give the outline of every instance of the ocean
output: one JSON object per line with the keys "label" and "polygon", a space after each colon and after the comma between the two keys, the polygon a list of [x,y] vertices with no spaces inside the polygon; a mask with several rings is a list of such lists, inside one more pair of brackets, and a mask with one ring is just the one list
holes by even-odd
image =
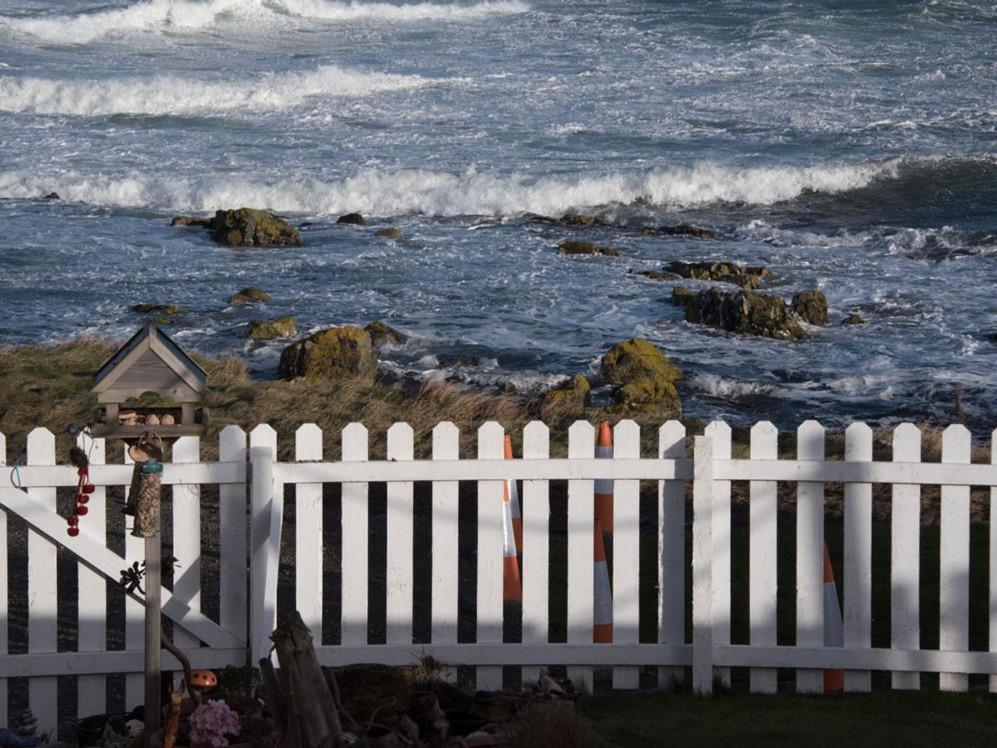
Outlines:
{"label": "ocean", "polygon": [[[244,356],[258,377],[274,376],[282,343],[256,344],[245,337],[250,320],[292,313],[305,331],[382,319],[410,336],[406,344],[381,350],[382,368],[401,377],[452,379],[473,388],[537,392],[576,372],[594,376],[609,345],[632,336],[648,337],[687,372],[679,387],[686,416],[748,424],[766,418],[787,429],[810,417],[836,427],[857,419],[884,424],[908,419],[950,422],[958,394],[968,424],[990,429],[997,412],[997,4],[977,1],[847,2],[508,0],[341,3],[333,0],[0,0],[0,344],[53,343],[84,335],[123,339],[142,322],[134,303],[178,304],[187,310],[166,329],[184,348]],[[669,300],[673,283],[630,274],[672,261],[722,260],[771,266],[775,277],[761,290],[786,296],[817,287],[828,297],[831,323],[798,343],[738,335],[687,323]],[[237,250],[214,245],[204,231],[170,227],[173,215],[244,206],[272,209],[302,229],[301,248]],[[568,237],[612,246],[621,257],[560,257],[556,246]],[[639,228],[684,222],[712,228],[717,239],[644,235]],[[535,220],[571,211],[600,216],[608,226],[577,230]],[[226,297],[247,285],[261,286],[273,296],[267,307],[229,306]],[[338,216],[356,210],[368,218],[366,227],[336,225]],[[373,236],[387,225],[402,230],[401,242]],[[855,311],[869,324],[840,326]]]}

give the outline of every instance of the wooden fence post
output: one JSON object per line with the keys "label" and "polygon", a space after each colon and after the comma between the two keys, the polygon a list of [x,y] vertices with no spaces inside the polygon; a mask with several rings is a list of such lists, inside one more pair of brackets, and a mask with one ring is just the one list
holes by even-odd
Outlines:
{"label": "wooden fence post", "polygon": [[692,562],[693,563],[693,688],[698,695],[712,695],[713,686],[712,599],[712,559],[713,457],[712,440],[707,436],[695,437],[694,458]]}
{"label": "wooden fence post", "polygon": [[[28,528],[28,653],[53,653],[57,651],[57,550],[55,544],[38,531]],[[58,722],[58,679],[54,677],[34,677],[29,679],[29,705],[38,723],[39,731],[44,733],[56,729]],[[45,428],[36,428],[29,433],[27,441],[27,465],[55,465],[55,437]],[[46,509],[56,512],[56,489],[52,487],[28,488],[31,498]]]}
{"label": "wooden fence post", "polygon": [[[250,447],[252,478],[251,493],[251,530],[250,591],[251,661],[254,665],[270,651],[269,637],[275,625],[276,611],[276,591],[279,562],[279,531],[276,538],[271,537],[272,515],[278,508],[282,511],[283,497],[278,495],[278,488],[275,482],[276,432],[268,425],[262,424],[253,429],[250,436]],[[279,501],[279,508],[273,505]]]}

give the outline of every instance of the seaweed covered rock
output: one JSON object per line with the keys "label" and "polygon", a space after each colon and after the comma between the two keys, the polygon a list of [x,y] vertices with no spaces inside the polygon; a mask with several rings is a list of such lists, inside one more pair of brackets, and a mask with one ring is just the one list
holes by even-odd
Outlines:
{"label": "seaweed covered rock", "polygon": [[583,409],[589,405],[590,399],[591,386],[588,379],[582,375],[574,375],[558,385],[542,394],[540,404],[542,409],[568,410],[575,411]]}
{"label": "seaweed covered rock", "polygon": [[639,270],[632,268],[628,269],[628,274],[636,275],[649,278],[653,280],[673,280],[680,276],[674,275],[676,274],[654,270]]}
{"label": "seaweed covered rock", "polygon": [[279,376],[286,379],[301,377],[308,379],[348,379],[369,376],[376,372],[377,358],[370,334],[359,326],[350,325],[321,330],[304,339],[287,346],[282,352],[278,369]]}
{"label": "seaweed covered rock", "polygon": [[595,216],[568,212],[555,221],[560,225],[568,227],[604,227],[608,225],[605,221]]}
{"label": "seaweed covered rock", "polygon": [[695,300],[696,293],[687,287],[683,286],[677,286],[673,288],[671,298],[671,303],[676,306],[684,307]]}
{"label": "seaweed covered rock", "polygon": [[267,303],[270,298],[269,294],[259,288],[250,286],[243,289],[234,294],[227,299],[227,303],[234,305],[252,303]]}
{"label": "seaweed covered rock", "polygon": [[711,288],[700,292],[693,297],[685,297],[679,300],[685,308],[685,318],[687,322],[704,324],[728,331],[770,337],[783,340],[802,339],[808,337],[800,325],[798,318],[781,297],[750,291],[729,292]]}
{"label": "seaweed covered rock", "polygon": [[390,227],[382,229],[375,232],[375,237],[385,238],[397,241],[402,239],[402,234],[400,230],[394,227]]}
{"label": "seaweed covered rock", "polygon": [[178,305],[141,303],[132,306],[131,310],[140,314],[148,315],[149,321],[158,324],[168,324],[174,321],[176,317],[186,312],[186,309]]}
{"label": "seaweed covered rock", "polygon": [[378,348],[386,344],[398,344],[405,343],[409,337],[381,321],[374,321],[365,326],[364,330],[368,332],[375,348]]}
{"label": "seaweed covered rock", "polygon": [[614,249],[597,245],[587,242],[583,242],[568,240],[562,243],[558,249],[558,254],[563,256],[576,255],[593,255],[598,254],[615,257],[619,256],[619,252]]}
{"label": "seaweed covered rock", "polygon": [[760,285],[772,272],[765,266],[744,266],[726,262],[691,262],[675,261],[665,265],[664,270],[680,277],[689,279],[715,281],[731,283],[750,290]]}
{"label": "seaweed covered rock", "polygon": [[255,320],[249,324],[248,337],[254,340],[268,340],[292,338],[298,334],[298,324],[293,316],[284,316],[269,320]]}
{"label": "seaweed covered rock", "polygon": [[826,326],[828,322],[828,306],[826,297],[821,291],[814,290],[797,293],[792,300],[792,306],[797,315],[806,322],[819,326]]}
{"label": "seaweed covered rock", "polygon": [[171,225],[200,227],[209,229],[213,240],[219,244],[232,247],[257,247],[300,246],[299,233],[284,220],[264,210],[243,207],[235,210],[219,210],[211,219],[188,216],[179,216],[174,218]]}
{"label": "seaweed covered rock", "polygon": [[681,369],[669,361],[663,352],[646,339],[634,338],[617,344],[608,351],[602,362],[602,373],[605,381],[618,387],[614,395],[617,411],[627,413],[651,413],[667,417],[678,417],[681,413],[681,404],[674,382],[683,376]]}
{"label": "seaweed covered rock", "polygon": [[[857,312],[851,312],[849,316],[842,321],[842,326],[860,325],[867,324],[867,321]],[[997,339],[996,335],[994,339]]]}

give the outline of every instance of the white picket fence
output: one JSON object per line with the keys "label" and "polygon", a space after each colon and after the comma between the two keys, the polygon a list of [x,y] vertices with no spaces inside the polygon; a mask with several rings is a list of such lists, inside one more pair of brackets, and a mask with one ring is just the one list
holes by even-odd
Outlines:
{"label": "white picket fence", "polygon": [[[429,654],[448,667],[471,666],[479,689],[502,688],[504,667],[520,667],[523,681],[534,680],[544,666],[566,666],[569,677],[591,689],[596,669],[611,668],[613,688],[637,688],[642,669],[656,668],[661,686],[683,680],[691,666],[692,686],[702,694],[731,681],[731,667],[749,667],[752,692],[776,692],[778,668],[796,668],[795,687],[800,692],[821,692],[823,668],[844,668],[846,690],[870,691],[872,671],[891,671],[893,688],[919,689],[921,672],[937,672],[941,690],[966,690],[970,673],[990,674],[989,689],[997,692],[997,522],[989,528],[989,649],[969,650],[970,486],[990,487],[991,511],[997,500],[997,446],[990,464],[970,464],[971,434],[961,425],[944,431],[941,463],[921,463],[921,432],[908,423],[893,430],[893,462],[872,461],[872,430],[858,422],[846,430],[845,460],[825,460],[825,430],[814,421],[799,427],[797,459],[778,459],[776,428],[761,422],[751,430],[750,459],[731,459],[731,430],[723,421],[709,424],[689,455],[684,425],[671,421],[659,427],[655,457],[642,457],[638,425],[625,420],[614,427],[614,458],[595,459],[593,426],[583,421],[570,427],[567,459],[551,459],[548,426],[533,421],[522,432],[522,459],[503,460],[503,427],[487,422],[476,433],[477,459],[459,459],[460,435],[454,425],[441,422],[432,433],[432,460],[415,460],[413,429],[398,423],[387,433],[387,460],[369,461],[367,429],[358,423],[343,429],[340,461],[323,461],[323,433],[312,424],[296,430],[294,462],[277,462],[277,432],[263,424],[247,435],[235,426],[221,431],[218,462],[201,462],[198,438],[177,440],[163,480],[172,490],[173,552],[183,563],[171,591],[163,590],[164,616],[176,622],[174,638],[199,668],[246,664],[266,655],[276,613],[285,485],[294,485],[294,604],[321,643],[323,620],[340,611],[341,642],[316,649],[324,664],[370,663],[409,664]],[[26,493],[4,482],[0,489],[0,537],[7,538],[7,512],[28,521],[27,568],[28,654],[8,654],[8,589],[25,581],[9,579],[6,553],[0,556],[0,726],[6,722],[9,678],[28,678],[30,707],[46,730],[58,722],[57,675],[75,675],[80,717],[105,711],[105,676],[124,672],[127,706],[142,700],[142,596],[131,595],[125,607],[124,650],[107,651],[108,609],[103,581],[143,555],[141,541],[126,534],[124,558],[107,549],[105,488],[129,484],[130,465],[105,465],[103,441],[80,438],[90,454],[95,491],[77,538],[67,537],[65,520],[55,513],[56,488],[76,485],[75,468],[56,464],[54,436],[38,428],[28,438],[26,461],[15,477]],[[614,480],[613,644],[593,644],[593,480]],[[844,647],[823,647],[824,483],[845,483],[843,596]],[[920,649],[921,486],[941,487],[939,649]],[[872,648],[872,484],[891,484],[891,647]],[[794,482],[796,487],[796,643],[777,644],[777,483]],[[750,645],[731,644],[732,481],[750,481],[748,564]],[[473,562],[458,555],[458,491],[461,480],[477,483],[475,643],[458,643],[458,574],[460,564]],[[387,483],[385,644],[369,644],[368,484]],[[639,641],[640,481],[657,482],[657,641]],[[550,643],[550,481],[567,481],[567,642]],[[502,488],[505,480],[523,481],[522,611],[503,603]],[[201,489],[219,485],[219,618],[214,622],[201,612]],[[56,571],[56,543],[79,557],[78,651],[57,652],[59,587]],[[323,528],[323,484],[341,484],[341,598],[323,600],[323,551],[332,528]],[[415,564],[431,564],[431,643],[412,643]],[[430,557],[414,559],[414,482],[432,482]],[[522,642],[503,642],[503,617],[522,615]],[[692,595],[692,631],[686,631],[685,609]],[[684,577],[691,556],[693,585],[687,591]],[[687,517],[686,488],[692,483],[692,515]],[[6,462],[5,442],[0,434],[0,464]],[[686,549],[686,528],[691,524],[692,549]]]}

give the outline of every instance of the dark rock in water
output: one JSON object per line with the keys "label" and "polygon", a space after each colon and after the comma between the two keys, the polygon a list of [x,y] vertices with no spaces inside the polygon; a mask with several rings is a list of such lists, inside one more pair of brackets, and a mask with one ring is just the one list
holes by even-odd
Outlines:
{"label": "dark rock in water", "polygon": [[268,340],[292,338],[298,334],[298,324],[293,316],[284,316],[269,320],[255,320],[251,322],[248,332],[248,338],[255,340]]}
{"label": "dark rock in water", "polygon": [[213,240],[224,246],[241,247],[300,246],[300,237],[297,230],[292,227],[284,220],[266,211],[249,208],[242,208],[234,210],[218,210],[212,219],[189,216],[176,216],[170,225],[200,227],[209,229]]}
{"label": "dark rock in water", "polygon": [[407,341],[409,337],[381,321],[376,321],[370,323],[363,328],[370,335],[373,345],[378,348],[386,344],[400,344]]}
{"label": "dark rock in water", "polygon": [[400,230],[392,227],[387,228],[376,231],[374,235],[378,237],[386,238],[397,241],[402,238],[402,234]]}
{"label": "dark rock in water", "polygon": [[713,239],[717,237],[713,230],[688,224],[679,224],[672,226],[648,227],[643,228],[643,234],[648,235],[681,236],[689,236],[704,239]]}
{"label": "dark rock in water", "polygon": [[690,279],[716,281],[731,283],[749,289],[755,288],[772,273],[767,267],[759,266],[745,266],[724,262],[697,262],[691,263],[680,261],[674,261],[665,266],[665,270],[681,277]]}
{"label": "dark rock in water", "polygon": [[797,317],[781,297],[750,291],[727,292],[711,288],[700,292],[692,299],[684,302],[686,322],[703,324],[733,332],[765,336],[783,340],[802,339],[808,337],[801,327]]}
{"label": "dark rock in water", "polygon": [[481,361],[479,356],[468,354],[448,354],[444,353],[436,356],[439,368],[461,368],[476,367],[480,365]]}
{"label": "dark rock in water", "polygon": [[696,293],[690,289],[684,286],[677,286],[672,289],[671,303],[676,306],[684,306],[695,301]]}
{"label": "dark rock in water", "polygon": [[50,192],[43,195],[41,199],[52,201],[57,201],[61,199],[59,194],[56,192]]}
{"label": "dark rock in water", "polygon": [[623,413],[647,413],[665,417],[679,417],[681,413],[681,404],[674,382],[683,376],[682,371],[668,360],[661,350],[644,338],[634,338],[620,343],[612,347],[603,358],[602,365],[603,376],[607,382],[618,387],[614,396],[617,411]]}
{"label": "dark rock in water", "polygon": [[358,213],[350,213],[339,217],[336,222],[337,224],[358,225],[365,225],[366,222],[362,215]]}
{"label": "dark rock in water", "polygon": [[567,213],[555,221],[560,225],[570,227],[605,227],[609,225],[599,217],[573,213]]}
{"label": "dark rock in water", "polygon": [[259,288],[250,286],[243,289],[226,299],[229,304],[234,305],[249,303],[267,303],[270,299],[269,294]]}
{"label": "dark rock in water", "polygon": [[618,251],[611,248],[599,246],[591,243],[574,241],[569,240],[562,243],[558,249],[558,254],[563,256],[576,255],[593,255],[598,254],[615,257],[620,255]]}
{"label": "dark rock in water", "polygon": [[174,321],[175,317],[186,312],[185,308],[175,305],[168,305],[143,303],[131,306],[132,311],[142,314],[149,315],[149,321],[159,324],[168,324]]}
{"label": "dark rock in water", "polygon": [[638,275],[650,278],[654,280],[674,280],[680,277],[673,273],[651,270],[637,270],[633,268],[628,269],[628,274]]}
{"label": "dark rock in water", "polygon": [[[852,312],[849,316],[842,321],[842,326],[858,325],[867,324],[867,321],[857,312]],[[993,336],[996,343],[997,341],[997,333]]]}
{"label": "dark rock in water", "polygon": [[580,411],[590,404],[591,385],[586,377],[582,375],[574,375],[555,387],[541,394],[540,406],[543,411],[555,410],[560,411]]}
{"label": "dark rock in water", "polygon": [[820,290],[800,292],[792,298],[792,306],[797,315],[806,322],[819,326],[826,326],[828,322],[828,307],[826,297]]}
{"label": "dark rock in water", "polygon": [[281,378],[290,379],[301,377],[313,380],[332,379],[352,379],[372,376],[377,369],[377,357],[369,333],[358,326],[349,325],[319,331],[284,348],[280,358],[278,374]]}

